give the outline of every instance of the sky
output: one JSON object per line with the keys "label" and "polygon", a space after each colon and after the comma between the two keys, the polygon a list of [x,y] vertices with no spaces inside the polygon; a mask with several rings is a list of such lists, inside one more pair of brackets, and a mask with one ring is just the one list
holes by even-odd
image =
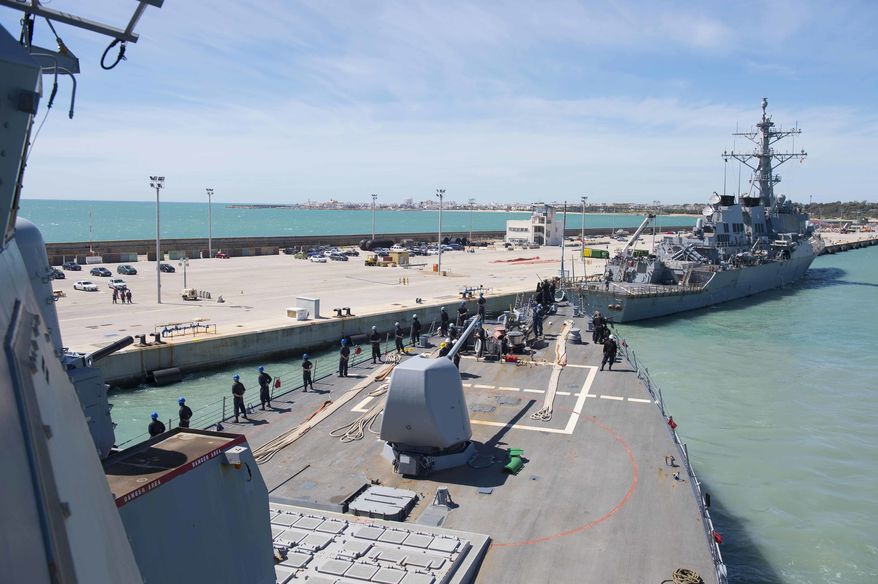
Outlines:
{"label": "sky", "polygon": [[[753,146],[730,134],[750,129],[761,115],[760,100],[767,96],[773,121],[784,128],[800,126],[802,136],[777,144],[777,150],[807,150],[808,160],[782,165],[778,191],[800,201],[878,200],[878,176],[872,163],[878,150],[878,3],[852,1],[626,2],[526,1],[219,0],[166,0],[162,9],[148,8],[138,27],[139,41],[127,47],[127,60],[109,72],[98,66],[109,39],[59,24],[55,28],[81,62],[74,119],[67,119],[71,83],[65,79],[35,143],[25,178],[24,198],[149,200],[149,175],[165,175],[164,201],[202,201],[205,187],[215,188],[214,202],[292,203],[313,200],[369,201],[372,192],[383,202],[432,199],[437,188],[445,188],[447,200],[488,202],[577,201],[584,194],[594,203],[621,201],[702,202],[714,191],[738,191],[739,165],[722,161],[723,150],[751,151]],[[123,27],[136,3],[125,0],[53,0],[48,6]],[[19,13],[0,7],[0,23],[17,39]],[[34,42],[52,48],[55,38],[40,19]],[[748,190],[749,172],[742,173],[742,190]]]}

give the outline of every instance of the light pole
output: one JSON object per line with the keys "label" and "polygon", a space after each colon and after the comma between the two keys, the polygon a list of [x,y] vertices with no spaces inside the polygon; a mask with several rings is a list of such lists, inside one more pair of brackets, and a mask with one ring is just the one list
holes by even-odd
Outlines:
{"label": "light pole", "polygon": [[582,263],[583,273],[585,276],[585,257],[584,253],[585,247],[585,212],[588,196],[584,195],[581,198],[581,239],[580,254]]}
{"label": "light pole", "polygon": [[475,202],[475,198],[469,198],[468,202],[470,206],[470,218],[469,243],[472,247],[473,231],[473,210]]}
{"label": "light pole", "polygon": [[371,228],[372,236],[372,240],[375,241],[375,219],[376,203],[378,196],[377,194],[371,194],[372,202],[372,230]]}
{"label": "light pole", "polygon": [[208,209],[209,231],[209,236],[208,240],[209,246],[209,257],[213,258],[212,247],[212,196],[214,193],[214,188],[206,188],[206,193],[208,197],[209,202]]}
{"label": "light pole", "polygon": [[150,186],[156,190],[156,266],[157,288],[157,303],[161,305],[161,263],[160,240],[160,218],[159,205],[160,191],[163,187],[165,177],[161,176],[150,176]]}
{"label": "light pole", "polygon": [[445,189],[436,189],[436,195],[439,199],[439,216],[438,239],[437,245],[438,251],[437,271],[441,275],[442,271],[441,268],[442,246],[442,205],[445,192]]}
{"label": "light pole", "polygon": [[189,259],[184,256],[180,260],[178,265],[183,268],[183,272],[184,282],[183,287],[184,289],[188,288],[187,283],[187,270],[189,263]]}
{"label": "light pole", "polygon": [[660,201],[654,199],[655,214],[655,218],[653,224],[653,233],[652,252],[655,253],[656,244],[657,228],[657,224],[659,220],[659,213]]}

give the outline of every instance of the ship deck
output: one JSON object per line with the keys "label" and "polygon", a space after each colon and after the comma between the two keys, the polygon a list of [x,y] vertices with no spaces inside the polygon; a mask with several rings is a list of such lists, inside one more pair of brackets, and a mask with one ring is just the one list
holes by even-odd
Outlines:
{"label": "ship deck", "polygon": [[[666,457],[682,458],[664,418],[631,366],[622,360],[612,371],[599,371],[601,347],[588,343],[567,345],[568,365],[561,370],[551,420],[537,421],[530,416],[543,406],[553,369],[554,343],[566,317],[560,314],[545,321],[546,341],[534,356],[534,362],[524,365],[480,361],[465,355],[461,362],[461,373],[479,455],[467,466],[418,479],[397,476],[385,458],[377,434],[366,431],[363,439],[344,443],[329,433],[357,419],[381,398],[368,395],[379,383],[367,387],[260,468],[273,500],[331,511],[369,482],[419,492],[420,500],[407,519],[407,524],[420,524],[488,535],[491,541],[476,578],[476,582],[658,582],[670,580],[676,568],[695,570],[708,583],[718,582],[697,499],[685,469],[666,465]],[[338,399],[379,367],[369,364],[352,368],[350,379],[333,378],[317,384],[318,393],[293,392],[274,401],[274,410],[254,412],[249,423],[226,424],[226,431],[244,433],[253,449],[302,423],[328,399]],[[524,449],[525,465],[516,476],[503,472],[507,447]],[[432,501],[438,486],[448,487],[454,506],[437,517]]]}

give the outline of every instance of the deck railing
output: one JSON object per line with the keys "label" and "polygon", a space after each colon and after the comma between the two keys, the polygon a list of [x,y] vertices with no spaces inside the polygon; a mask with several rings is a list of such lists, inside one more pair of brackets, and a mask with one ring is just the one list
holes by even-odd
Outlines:
{"label": "deck railing", "polygon": [[665,405],[661,389],[651,379],[648,369],[639,362],[635,353],[627,344],[611,322],[610,324],[617,338],[620,351],[625,358],[635,370],[639,378],[660,410],[662,415],[668,422],[667,427],[671,434],[680,454],[683,466],[689,477],[692,489],[699,506],[702,523],[711,551],[718,584],[728,584],[727,569],[723,561],[716,531],[708,507],[709,495],[705,493],[691,463],[687,445],[683,442],[675,429],[671,427],[669,414]]}

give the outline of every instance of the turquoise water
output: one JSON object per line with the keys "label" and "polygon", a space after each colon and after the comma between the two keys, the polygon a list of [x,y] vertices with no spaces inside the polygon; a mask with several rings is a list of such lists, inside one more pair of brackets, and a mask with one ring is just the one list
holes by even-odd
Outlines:
{"label": "turquoise water", "polygon": [[[40,229],[46,242],[54,242],[150,239],[155,237],[155,202],[143,202],[35,200],[22,200],[20,215],[35,223]],[[372,214],[370,210],[245,209],[228,207],[215,201],[212,209],[213,237],[326,235],[368,234],[372,228]],[[208,237],[208,207],[206,203],[161,203],[161,236],[168,238]],[[401,211],[379,210],[375,214],[375,228],[377,235],[412,232],[435,233],[438,227],[438,211]],[[474,231],[504,231],[507,219],[526,219],[530,213],[443,211],[443,231],[469,231],[471,224]],[[643,221],[643,216],[615,214],[586,214],[586,227],[630,228],[638,226]],[[695,217],[660,217],[658,225],[694,225]],[[581,226],[580,214],[568,214],[568,229]]]}
{"label": "turquoise water", "polygon": [[660,387],[683,440],[689,444],[695,468],[711,494],[715,521],[725,541],[722,548],[733,582],[760,583],[878,583],[878,427],[878,343],[878,247],[818,258],[802,283],[781,290],[714,308],[619,328]]}

